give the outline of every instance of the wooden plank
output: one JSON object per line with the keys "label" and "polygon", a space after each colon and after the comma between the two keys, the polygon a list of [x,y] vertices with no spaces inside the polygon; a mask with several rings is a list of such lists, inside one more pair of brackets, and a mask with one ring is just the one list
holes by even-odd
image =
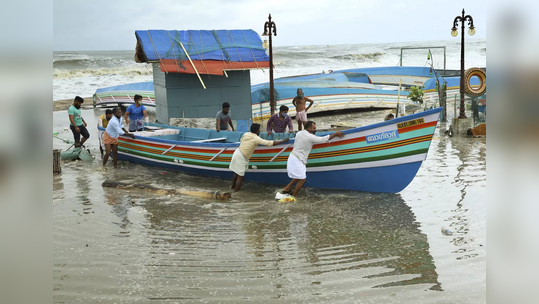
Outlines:
{"label": "wooden plank", "polygon": [[209,161],[211,162],[212,161],[218,156],[222,153],[228,148],[226,147],[224,148],[210,159]]}
{"label": "wooden plank", "polygon": [[292,145],[292,144],[293,143],[289,144],[278,153],[268,162],[272,162],[275,159],[287,149]]}
{"label": "wooden plank", "polygon": [[173,145],[162,153],[162,155],[164,155],[172,149],[178,145],[175,145],[177,144]]}
{"label": "wooden plank", "polygon": [[213,191],[201,190],[192,190],[170,189],[163,189],[155,187],[150,185],[131,183],[122,182],[106,180],[102,183],[102,187],[116,188],[121,189],[137,189],[155,193],[160,194],[177,194],[198,197],[207,198],[211,198],[219,200],[228,200],[232,195],[228,192]]}

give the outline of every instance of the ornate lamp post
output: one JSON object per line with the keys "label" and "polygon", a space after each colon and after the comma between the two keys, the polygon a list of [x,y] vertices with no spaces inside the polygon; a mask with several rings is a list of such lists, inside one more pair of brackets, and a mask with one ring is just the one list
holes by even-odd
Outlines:
{"label": "ornate lamp post", "polygon": [[465,63],[464,56],[464,27],[465,27],[464,23],[468,20],[469,30],[468,32],[471,37],[475,34],[475,29],[472,16],[466,15],[463,8],[462,16],[458,16],[454,19],[453,26],[451,34],[455,38],[458,34],[457,26],[459,21],[461,22],[461,28],[462,32],[461,36],[461,61],[460,84],[460,96],[461,98],[459,119],[463,118],[467,118],[465,114],[465,104],[464,81],[464,67]]}
{"label": "ornate lamp post", "polygon": [[271,115],[273,115],[275,111],[274,85],[273,72],[273,67],[272,44],[272,36],[275,35],[276,37],[276,27],[275,23],[271,19],[271,14],[269,14],[268,22],[265,22],[264,28],[264,32],[262,36],[269,36],[269,65],[270,65],[269,69],[270,79],[269,83],[270,97],[270,103]]}

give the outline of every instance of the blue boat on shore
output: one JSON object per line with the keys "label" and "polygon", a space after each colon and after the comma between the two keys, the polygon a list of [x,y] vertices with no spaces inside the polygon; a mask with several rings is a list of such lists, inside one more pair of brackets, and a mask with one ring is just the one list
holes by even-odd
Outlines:
{"label": "blue boat on shore", "polygon": [[[442,107],[366,126],[343,131],[345,137],[333,139],[330,143],[315,144],[309,156],[306,186],[320,188],[355,190],[359,191],[396,193],[402,191],[413,179],[426,158]],[[119,138],[119,159],[137,163],[221,178],[231,178],[233,174],[228,167],[233,153],[239,146],[239,142],[244,132],[221,131],[150,124],[145,131],[135,132],[135,139],[125,136]],[[275,146],[258,146],[249,162],[249,167],[244,180],[285,186],[289,181],[286,169],[287,160],[294,146],[294,133],[275,134],[271,139],[292,138],[288,143]],[[99,137],[105,130],[99,126]],[[261,138],[267,138],[267,133],[261,133]],[[321,136],[329,132],[319,132]]]}

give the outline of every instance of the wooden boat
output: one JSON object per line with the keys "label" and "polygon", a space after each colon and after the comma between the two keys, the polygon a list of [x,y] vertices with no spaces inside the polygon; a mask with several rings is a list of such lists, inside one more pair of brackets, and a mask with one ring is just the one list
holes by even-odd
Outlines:
{"label": "wooden boat", "polygon": [[137,94],[142,96],[142,104],[146,106],[155,106],[155,95],[153,82],[140,82],[138,83],[134,83],[119,85],[97,89],[93,96],[93,106],[101,105],[120,104],[134,104],[134,96]]}
{"label": "wooden boat", "polygon": [[[371,125],[342,131],[346,137],[333,139],[330,143],[314,145],[309,157],[306,186],[310,187],[355,190],[359,191],[396,193],[404,189],[413,179],[426,157],[440,115],[441,107]],[[233,152],[238,148],[240,139],[244,132],[220,131],[150,124],[144,132],[135,132],[135,140],[122,135],[119,140],[119,159],[142,164],[184,171],[192,173],[223,178],[232,178],[233,172],[228,169]],[[274,134],[273,139],[281,139],[286,136],[293,137],[288,143],[270,147],[260,146],[256,149],[250,161],[245,180],[270,184],[283,185],[290,181],[286,171],[287,159],[294,146],[294,133]],[[104,129],[99,126],[99,135],[102,136]],[[262,133],[261,138],[267,138],[267,133]],[[322,131],[316,135],[325,135]]]}

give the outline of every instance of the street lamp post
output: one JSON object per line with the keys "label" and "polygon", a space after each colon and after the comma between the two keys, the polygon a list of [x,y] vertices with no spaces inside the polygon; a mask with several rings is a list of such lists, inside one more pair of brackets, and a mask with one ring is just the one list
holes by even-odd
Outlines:
{"label": "street lamp post", "polygon": [[451,34],[455,38],[458,34],[457,26],[459,21],[461,22],[461,31],[462,29],[461,38],[461,61],[460,84],[460,99],[461,97],[459,119],[467,118],[465,114],[465,102],[464,83],[465,79],[464,74],[465,59],[464,50],[464,35],[465,37],[464,30],[465,26],[464,23],[468,20],[469,30],[468,32],[471,37],[475,34],[475,29],[472,16],[466,15],[464,9],[462,11],[462,16],[458,16],[454,19],[453,26]]}
{"label": "street lamp post", "polygon": [[271,19],[271,14],[269,14],[268,20],[264,26],[264,32],[262,36],[269,36],[269,65],[270,65],[269,69],[270,79],[269,83],[270,97],[270,103],[271,115],[273,115],[275,111],[275,103],[274,90],[273,67],[272,42],[272,36],[275,35],[276,37],[276,27],[275,23]]}

